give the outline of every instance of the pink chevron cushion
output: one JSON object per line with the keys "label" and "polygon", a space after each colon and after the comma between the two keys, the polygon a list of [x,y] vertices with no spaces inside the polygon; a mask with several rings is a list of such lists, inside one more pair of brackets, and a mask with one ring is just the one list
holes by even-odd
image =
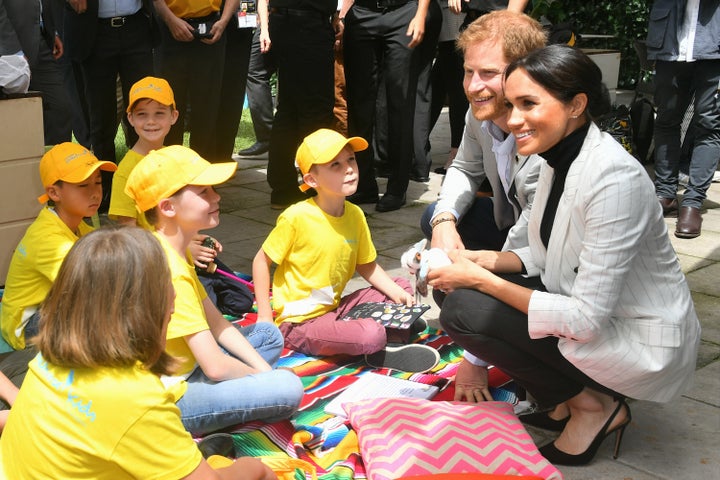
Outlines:
{"label": "pink chevron cushion", "polygon": [[486,402],[475,404],[408,398],[386,398],[365,400],[344,405],[350,422],[357,433],[361,452],[369,480],[391,480],[405,476],[441,473],[458,473],[473,472],[518,475],[534,475],[547,480],[563,479],[562,474],[540,454],[532,439],[514,413],[511,405],[504,402]]}

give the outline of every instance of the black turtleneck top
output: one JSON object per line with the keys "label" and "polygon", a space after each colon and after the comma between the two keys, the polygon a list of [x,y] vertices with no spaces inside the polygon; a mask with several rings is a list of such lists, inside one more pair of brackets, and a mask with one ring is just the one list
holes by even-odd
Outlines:
{"label": "black turtleneck top", "polygon": [[553,182],[541,222],[540,229],[540,238],[547,249],[553,225],[559,200],[563,192],[567,174],[570,167],[580,151],[590,126],[590,122],[587,122],[564,138],[559,142],[547,151],[539,154],[554,170],[554,175]]}

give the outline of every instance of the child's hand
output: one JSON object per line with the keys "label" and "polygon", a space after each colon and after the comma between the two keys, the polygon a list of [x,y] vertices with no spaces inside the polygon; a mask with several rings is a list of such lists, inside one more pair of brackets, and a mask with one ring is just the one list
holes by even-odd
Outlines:
{"label": "child's hand", "polygon": [[217,255],[222,249],[220,243],[215,240],[215,248],[203,246],[203,241],[210,236],[203,234],[197,234],[192,240],[189,245],[189,249],[195,265],[199,268],[206,269],[211,262],[213,262]]}
{"label": "child's hand", "polygon": [[401,289],[401,292],[397,296],[393,298],[393,302],[399,304],[403,304],[409,307],[413,306],[415,302],[414,296],[404,290]]}

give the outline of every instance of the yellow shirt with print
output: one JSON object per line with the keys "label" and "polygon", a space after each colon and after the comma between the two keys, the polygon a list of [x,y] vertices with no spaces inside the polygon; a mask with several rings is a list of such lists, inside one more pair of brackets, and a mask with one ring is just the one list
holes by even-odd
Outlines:
{"label": "yellow shirt with print", "polygon": [[88,369],[84,368],[70,369],[50,364],[39,355],[29,363],[29,371],[11,412],[0,442],[2,466],[6,478],[16,480],[32,479],[91,478],[98,480],[147,479],[178,479],[189,475],[201,462],[201,454],[191,436],[183,427],[174,392],[165,389],[158,376],[137,365],[130,367]]}
{"label": "yellow shirt with print", "polygon": [[123,158],[113,175],[111,196],[108,214],[111,219],[116,220],[118,216],[122,216],[136,219],[138,226],[149,231],[155,230],[146,220],[144,213],[138,211],[135,201],[125,193],[125,189],[129,175],[136,166],[145,156],[130,149]]}
{"label": "yellow shirt with print", "polygon": [[24,328],[31,315],[36,312],[40,304],[46,297],[64,259],[70,249],[79,238],[94,229],[82,221],[78,228],[79,237],[65,224],[51,208],[47,207],[42,209],[34,222],[30,225],[13,253],[10,264],[0,310],[0,325],[4,339],[16,350],[25,348]]}
{"label": "yellow shirt with print", "polygon": [[193,371],[196,366],[196,360],[184,337],[209,329],[204,309],[202,303],[207,294],[195,271],[189,254],[184,258],[177,253],[162,235],[155,233],[163,248],[168,260],[172,277],[172,283],[176,294],[173,313],[167,329],[167,353],[178,358],[182,363],[176,374],[184,375]]}
{"label": "yellow shirt with print", "polygon": [[279,217],[276,226],[262,245],[263,250],[277,266],[273,278],[273,306],[277,313],[276,324],[286,321],[296,323],[322,315],[337,308],[344,288],[353,275],[357,266],[375,261],[376,252],[363,211],[355,205],[346,201],[344,214],[340,217],[334,217],[325,213],[312,198],[288,207]]}

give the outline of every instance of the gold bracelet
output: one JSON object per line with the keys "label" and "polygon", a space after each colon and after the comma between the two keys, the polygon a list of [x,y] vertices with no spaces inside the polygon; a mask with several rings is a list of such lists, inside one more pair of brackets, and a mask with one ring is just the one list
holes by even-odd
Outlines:
{"label": "gold bracelet", "polygon": [[456,222],[455,218],[451,217],[441,217],[431,222],[430,226],[433,230],[438,224],[445,222],[451,222],[455,223]]}

